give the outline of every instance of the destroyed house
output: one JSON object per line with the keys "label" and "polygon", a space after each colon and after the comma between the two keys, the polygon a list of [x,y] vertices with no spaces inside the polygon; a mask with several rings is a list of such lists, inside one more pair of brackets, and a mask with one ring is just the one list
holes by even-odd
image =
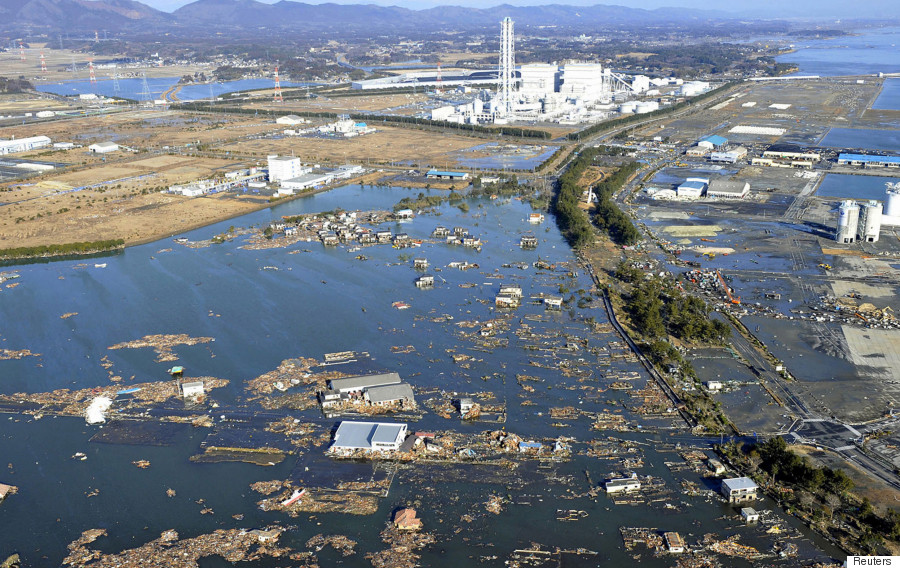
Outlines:
{"label": "destroyed house", "polygon": [[4,500],[7,495],[11,493],[12,489],[12,486],[4,484],[0,484],[0,501]]}
{"label": "destroyed house", "polygon": [[389,242],[391,240],[392,234],[390,230],[382,230],[375,233],[376,240],[381,243]]}
{"label": "destroyed house", "polygon": [[443,226],[438,226],[433,230],[432,235],[434,237],[444,237],[450,234],[450,230]]}
{"label": "destroyed house", "polygon": [[364,450],[370,452],[397,451],[405,439],[407,431],[407,424],[391,423],[357,422],[342,421],[339,425],[334,435],[334,439],[330,451],[338,453],[346,453],[358,450]]}
{"label": "destroyed house", "polygon": [[393,522],[399,530],[417,530],[422,527],[422,523],[421,519],[417,518],[415,509],[409,508],[399,510],[395,513]]}
{"label": "destroyed house", "polygon": [[673,553],[683,553],[685,549],[684,541],[678,532],[665,532],[663,536],[665,541],[668,552]]}
{"label": "destroyed house", "polygon": [[404,383],[394,384],[368,388],[365,392],[364,397],[371,405],[382,406],[394,404],[399,404],[404,407],[415,406],[414,394],[411,385]]}
{"label": "destroyed house", "polygon": [[607,493],[618,493],[636,491],[640,490],[641,484],[639,480],[635,477],[630,477],[628,478],[612,479],[605,483],[605,489]]}
{"label": "destroyed house", "polygon": [[415,283],[417,287],[429,287],[434,286],[435,282],[434,277],[430,275],[423,275],[416,279]]}
{"label": "destroyed house", "polygon": [[536,248],[538,245],[538,238],[534,236],[526,236],[521,236],[520,243],[521,248]]}
{"label": "destroyed house", "polygon": [[756,499],[758,487],[749,477],[739,477],[737,478],[731,478],[723,480],[722,485],[722,494],[727,498],[729,502],[740,502],[746,500]]}
{"label": "destroyed house", "polygon": [[201,396],[205,393],[203,381],[192,381],[188,382],[181,382],[182,397],[187,398]]}

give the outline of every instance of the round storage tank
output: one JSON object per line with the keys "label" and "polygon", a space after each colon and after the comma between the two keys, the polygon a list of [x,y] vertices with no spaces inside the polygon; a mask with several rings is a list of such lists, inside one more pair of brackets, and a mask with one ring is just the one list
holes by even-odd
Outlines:
{"label": "round storage tank", "polygon": [[900,188],[896,188],[893,184],[887,184],[888,188],[886,192],[886,201],[883,212],[884,215],[890,217],[900,217]]}
{"label": "round storage tank", "polygon": [[864,242],[876,242],[879,240],[882,214],[882,205],[879,201],[871,200],[864,204],[861,211],[862,221],[862,226],[861,237]]}
{"label": "round storage tank", "polygon": [[623,114],[630,113],[634,113],[637,107],[637,103],[632,101],[633,102],[628,102],[624,103],[619,106],[619,112]]}
{"label": "round storage tank", "polygon": [[842,202],[839,208],[839,213],[838,224],[836,234],[836,241],[840,243],[851,243],[855,242],[858,228],[859,214],[859,206],[853,200],[847,200]]}

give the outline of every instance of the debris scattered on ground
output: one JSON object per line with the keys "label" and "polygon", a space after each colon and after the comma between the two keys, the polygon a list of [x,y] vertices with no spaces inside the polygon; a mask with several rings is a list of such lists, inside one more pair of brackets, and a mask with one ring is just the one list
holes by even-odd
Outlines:
{"label": "debris scattered on ground", "polygon": [[64,565],[91,568],[150,568],[164,566],[168,568],[198,568],[200,558],[218,556],[231,563],[256,561],[266,557],[282,557],[290,554],[290,549],[277,547],[277,542],[284,528],[268,527],[264,530],[221,529],[211,533],[188,539],[180,540],[177,532],[171,529],[163,532],[159,538],[139,547],[116,554],[104,554],[86,546],[108,533],[104,529],[94,529],[84,532],[80,538],[69,545],[69,554],[63,562]]}
{"label": "debris scattered on ground", "polygon": [[166,362],[177,361],[178,357],[173,352],[174,347],[183,345],[188,346],[213,342],[215,339],[211,337],[191,337],[186,334],[178,334],[168,335],[161,334],[157,335],[147,335],[140,339],[119,343],[107,348],[113,350],[128,348],[129,349],[135,349],[151,347],[157,354],[156,362]]}
{"label": "debris scattered on ground", "polygon": [[307,547],[313,549],[317,552],[328,546],[330,546],[341,553],[344,557],[350,556],[356,553],[355,548],[358,542],[342,535],[328,535],[318,534],[310,538],[306,543]]}

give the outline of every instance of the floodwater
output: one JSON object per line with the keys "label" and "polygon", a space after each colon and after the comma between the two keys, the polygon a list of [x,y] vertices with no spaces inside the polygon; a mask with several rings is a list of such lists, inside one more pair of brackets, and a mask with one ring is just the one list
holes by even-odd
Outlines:
{"label": "floodwater", "polygon": [[878,110],[900,110],[900,79],[885,79],[881,92],[873,104],[871,108]]}
{"label": "floodwater", "polygon": [[900,131],[892,130],[845,128],[831,128],[818,144],[820,146],[852,150],[865,150],[896,151],[900,146]]}
{"label": "floodwater", "polygon": [[[77,80],[58,83],[37,84],[36,90],[66,96],[72,96],[82,94],[95,94],[110,97],[122,97],[137,100],[143,99],[143,78],[118,78],[118,92],[113,79],[99,79],[93,86],[88,80]],[[274,81],[267,79],[241,79],[241,80],[184,86],[177,95],[180,101],[203,99],[239,91],[270,88],[274,87]],[[179,81],[179,77],[155,78],[146,78],[149,95],[148,99],[158,99]],[[283,87],[304,86],[308,83],[296,83],[281,81]]]}
{"label": "floodwater", "polygon": [[[501,148],[496,143],[487,143],[470,148],[460,152],[461,157],[457,158],[457,162],[460,166],[470,168],[496,170],[528,170],[538,167],[556,151],[557,147],[538,146],[534,147],[511,146],[507,145]],[[481,157],[464,157],[467,153],[485,150],[493,151],[492,155]]]}
{"label": "floodwater", "polygon": [[829,76],[892,73],[900,72],[900,61],[897,57],[897,46],[900,46],[900,28],[889,28],[862,30],[853,36],[819,40],[798,40],[795,45],[796,51],[775,57],[777,62],[784,63],[795,63],[799,65],[799,71],[795,74]]}
{"label": "floodwater", "polygon": [[872,199],[881,201],[885,200],[885,184],[900,181],[896,178],[877,176],[834,174],[828,173],[814,194],[819,197],[829,197],[849,199],[866,200]]}
{"label": "floodwater", "polygon": [[[130,383],[166,379],[170,362],[157,362],[151,349],[108,350],[108,346],[154,333],[215,337],[215,342],[174,349],[188,375],[227,378],[232,384],[211,394],[221,407],[209,412],[221,428],[219,416],[236,407],[253,411],[258,403],[248,401],[243,382],[273,369],[284,359],[352,349],[371,353],[371,370],[395,370],[418,390],[436,388],[451,392],[490,391],[507,404],[507,430],[548,444],[560,436],[572,436],[575,455],[569,462],[525,460],[513,471],[482,466],[403,466],[374,516],[322,514],[295,519],[259,510],[249,483],[369,467],[338,468],[315,446],[270,468],[238,463],[190,463],[210,430],[190,427],[173,432],[168,446],[89,443],[101,426],[87,426],[82,419],[0,415],[0,439],[5,463],[0,481],[18,486],[20,491],[0,505],[0,557],[19,551],[25,565],[60,565],[68,544],[89,528],[106,528],[110,533],[94,546],[109,553],[135,547],[174,527],[184,539],[220,528],[252,528],[275,522],[296,526],[280,542],[300,550],[314,534],[345,534],[361,543],[349,565],[364,565],[362,554],[383,549],[379,535],[394,508],[412,502],[438,543],[422,552],[423,566],[469,565],[476,556],[487,566],[504,566],[512,549],[542,546],[599,551],[597,556],[566,555],[565,566],[627,565],[639,553],[645,566],[672,566],[672,559],[643,550],[624,551],[618,527],[640,526],[679,531],[692,546],[707,532],[740,536],[741,542],[769,553],[777,538],[765,530],[777,523],[798,547],[800,558],[770,559],[771,566],[794,566],[800,561],[840,555],[763,499],[753,505],[768,512],[768,522],[749,527],[736,520],[737,509],[709,498],[718,485],[693,471],[669,471],[664,462],[680,461],[673,444],[708,446],[714,440],[693,438],[674,417],[646,418],[633,413],[628,391],[606,390],[618,374],[635,372],[634,389],[643,388],[649,379],[637,363],[603,356],[604,352],[625,353],[611,331],[590,329],[589,322],[606,323],[605,313],[596,301],[550,313],[527,299],[540,291],[577,298],[591,283],[574,263],[538,273],[530,264],[540,258],[557,263],[572,263],[573,254],[550,219],[538,226],[526,223],[530,208],[519,200],[470,199],[468,214],[450,205],[388,228],[426,240],[436,225],[465,227],[485,242],[482,251],[426,242],[421,248],[397,250],[385,245],[364,247],[365,262],[345,246],[325,248],[316,241],[268,250],[242,250],[243,239],[195,250],[166,240],[136,247],[99,259],[64,260],[16,266],[19,285],[0,294],[3,349],[29,349],[40,356],[0,362],[0,393],[35,392],[109,384],[100,358],[106,356],[126,389]],[[419,190],[351,185],[187,233],[188,239],[201,240],[235,227],[262,226],[282,216],[347,207],[385,209]],[[662,479],[667,490],[659,502],[618,506],[603,494],[593,499],[585,493],[604,479],[632,471]],[[617,460],[583,456],[588,441],[611,436],[636,441],[646,464],[626,469]],[[566,405],[579,411],[619,413],[642,427],[631,433],[592,432],[590,415],[568,420],[551,419],[550,409]],[[506,344],[483,350],[461,334],[460,322],[500,318],[509,327],[496,333]],[[478,433],[498,426],[491,424],[465,424],[427,412],[410,429]],[[520,284],[527,300],[509,318],[492,308],[499,284]],[[438,282],[433,290],[415,289],[412,257],[427,257]],[[485,513],[483,504],[492,493],[512,500],[500,515]],[[556,509],[582,509],[588,516],[576,522],[557,522]],[[311,409],[289,415],[329,427],[335,423]],[[520,250],[517,239],[531,231],[541,240],[536,251]],[[707,490],[695,498],[681,494],[683,479]],[[463,271],[446,267],[452,261],[477,262],[481,268]],[[451,352],[474,356],[468,368],[453,363]],[[534,377],[532,393],[517,384],[518,374]],[[581,377],[561,373],[561,361],[585,372]],[[339,558],[326,551],[318,554],[323,565],[333,565]],[[745,561],[720,557],[723,566],[747,566]],[[295,566],[287,559],[257,564],[261,566]],[[151,468],[136,469],[131,461],[149,459]],[[398,299],[412,306],[401,312],[390,307]],[[392,353],[391,346],[410,346],[413,353]],[[87,453],[87,461],[70,459],[77,452]],[[529,348],[552,346],[550,353]],[[213,559],[204,566],[227,565]],[[523,262],[524,269],[502,265]]]}

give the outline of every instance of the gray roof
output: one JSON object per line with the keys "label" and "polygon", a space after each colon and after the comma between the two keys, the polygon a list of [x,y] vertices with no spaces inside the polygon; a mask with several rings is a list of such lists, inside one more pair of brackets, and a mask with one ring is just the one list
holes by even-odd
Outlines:
{"label": "gray roof", "polygon": [[374,403],[395,401],[405,399],[414,403],[414,395],[412,387],[409,384],[403,383],[388,385],[367,388],[366,395],[370,402]]}
{"label": "gray roof", "polygon": [[402,383],[398,373],[388,373],[368,375],[336,379],[330,380],[330,387],[332,390],[345,392],[361,390],[379,386],[397,384]]}
{"label": "gray roof", "polygon": [[740,477],[736,478],[732,478],[723,480],[723,486],[726,487],[732,491],[741,490],[755,489],[758,487],[749,477]]}
{"label": "gray roof", "polygon": [[373,442],[391,443],[396,441],[398,437],[404,430],[405,424],[390,423],[358,422],[342,421],[335,434],[333,447],[356,449],[370,449]]}
{"label": "gray roof", "polygon": [[710,192],[719,193],[725,193],[742,194],[747,189],[749,184],[747,182],[737,181],[719,179],[715,179],[710,182],[709,189]]}

